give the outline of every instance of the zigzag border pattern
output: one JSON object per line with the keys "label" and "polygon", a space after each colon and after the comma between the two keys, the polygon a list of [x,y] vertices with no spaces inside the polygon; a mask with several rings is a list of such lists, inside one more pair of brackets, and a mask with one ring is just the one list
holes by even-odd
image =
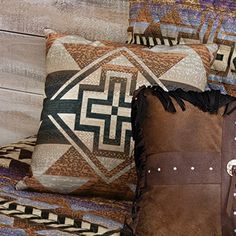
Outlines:
{"label": "zigzag border pattern", "polygon": [[[89,235],[90,236],[96,236],[102,235],[109,232],[110,230],[104,227],[94,224],[88,222],[80,219],[74,219],[49,212],[49,211],[36,208],[30,206],[26,206],[13,202],[15,201],[10,201],[0,197],[0,213],[6,215],[22,219],[23,220],[28,220],[35,224],[42,224],[46,227],[51,228],[78,235],[83,236]],[[117,233],[115,235],[119,236],[121,234]]]}

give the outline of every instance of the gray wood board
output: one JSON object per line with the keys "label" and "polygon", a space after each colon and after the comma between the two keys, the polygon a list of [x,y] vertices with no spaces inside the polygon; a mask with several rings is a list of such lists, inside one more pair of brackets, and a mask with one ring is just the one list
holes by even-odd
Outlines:
{"label": "gray wood board", "polygon": [[112,40],[122,42],[126,41],[126,33],[128,25],[129,5],[128,0],[39,0],[0,0],[1,7],[0,10],[0,29],[15,31],[34,34],[43,35],[43,30],[45,27],[60,31],[61,32],[74,33],[78,33],[82,36],[92,40],[96,39],[101,40],[101,39]]}
{"label": "gray wood board", "polygon": [[45,78],[45,42],[44,38],[33,37],[21,35],[5,33],[0,33],[0,87],[15,90],[40,94],[43,94]]}
{"label": "gray wood board", "polygon": [[39,128],[40,116],[42,108],[43,96],[27,94],[20,92],[11,91],[0,89],[0,145],[3,145],[12,142],[30,135],[36,134]]}

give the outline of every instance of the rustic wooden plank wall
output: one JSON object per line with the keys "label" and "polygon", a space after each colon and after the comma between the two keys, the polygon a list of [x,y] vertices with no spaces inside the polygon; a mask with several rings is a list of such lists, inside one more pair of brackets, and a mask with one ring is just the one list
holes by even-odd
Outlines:
{"label": "rustic wooden plank wall", "polygon": [[25,0],[0,0],[0,146],[21,138],[37,133],[42,105],[44,91],[45,69],[45,41],[43,37],[43,28],[50,28],[65,33],[77,33],[84,37],[92,40],[99,39],[113,40],[119,42],[125,42],[126,38],[126,32],[128,25],[128,15],[129,5],[128,0]]}

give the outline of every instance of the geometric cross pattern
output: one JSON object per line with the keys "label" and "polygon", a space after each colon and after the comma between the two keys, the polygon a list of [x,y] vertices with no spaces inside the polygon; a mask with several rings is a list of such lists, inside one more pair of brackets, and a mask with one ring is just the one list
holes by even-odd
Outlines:
{"label": "geometric cross pattern", "polygon": [[[71,102],[71,106],[59,111],[54,114],[49,114],[49,118],[65,137],[72,145],[90,165],[96,173],[108,184],[114,181],[134,167],[134,163],[127,162],[124,166],[124,162],[132,155],[133,147],[133,143],[131,139],[131,103],[133,91],[137,88],[137,84],[147,84],[158,83],[163,86],[159,80],[154,81],[153,76],[149,75],[149,81],[142,77],[138,78],[138,73],[133,74],[125,72],[120,72],[122,65],[118,64],[122,59],[129,62],[128,66],[135,67],[128,60],[125,55],[133,56],[133,52],[126,48],[119,48],[106,54],[101,58],[99,58],[93,62],[93,67],[81,72],[81,71],[75,75],[55,93],[50,102],[54,101],[57,103],[66,100]],[[109,158],[115,151],[118,165],[123,165],[115,174],[113,169],[102,171],[100,163],[96,160],[101,160],[105,158]],[[133,58],[144,70],[147,67],[141,63]],[[114,67],[115,63],[120,66],[117,71]],[[88,136],[92,137],[90,142],[86,141]],[[124,64],[124,70],[127,69],[127,64]],[[113,175],[109,176],[111,171],[113,171]],[[85,82],[83,79],[86,73]],[[97,153],[95,158],[93,153]],[[105,60],[108,61],[103,65]],[[94,78],[91,81],[90,77]]]}

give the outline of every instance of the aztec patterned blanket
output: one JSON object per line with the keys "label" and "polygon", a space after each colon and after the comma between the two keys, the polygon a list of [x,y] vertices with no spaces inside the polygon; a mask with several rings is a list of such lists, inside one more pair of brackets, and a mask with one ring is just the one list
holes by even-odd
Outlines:
{"label": "aztec patterned blanket", "polygon": [[[29,137],[21,142],[0,148],[0,236],[63,236],[86,235],[86,236],[101,235],[106,232],[122,228],[125,221],[129,221],[132,204],[131,202],[125,202],[94,198],[89,199],[66,195],[56,194],[40,193],[25,191],[16,191],[14,187],[17,181],[30,174],[29,164],[31,160],[31,157],[35,144],[36,137]],[[118,232],[111,235],[120,235]]]}

